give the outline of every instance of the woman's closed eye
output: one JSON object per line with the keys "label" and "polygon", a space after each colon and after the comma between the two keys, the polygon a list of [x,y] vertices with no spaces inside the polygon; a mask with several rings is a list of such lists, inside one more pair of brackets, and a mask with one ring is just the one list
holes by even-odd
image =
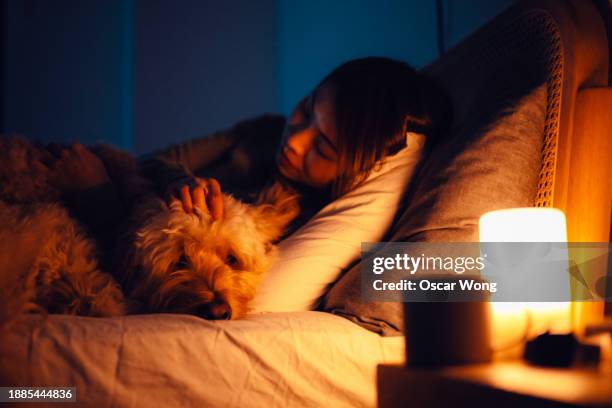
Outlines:
{"label": "woman's closed eye", "polygon": [[321,135],[317,135],[315,138],[314,145],[315,151],[323,158],[327,160],[333,161],[337,159],[337,154],[335,150],[330,143],[325,137]]}

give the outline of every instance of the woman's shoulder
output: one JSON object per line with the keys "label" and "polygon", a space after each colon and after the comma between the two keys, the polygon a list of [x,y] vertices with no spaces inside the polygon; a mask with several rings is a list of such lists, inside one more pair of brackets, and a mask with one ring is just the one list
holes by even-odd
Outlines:
{"label": "woman's shoulder", "polygon": [[268,181],[274,175],[276,150],[280,142],[285,124],[285,118],[280,115],[273,115],[267,114],[239,122],[227,131],[234,143],[231,148],[209,165],[199,167],[195,173],[201,177],[212,177],[218,179],[223,189],[241,198],[246,197],[255,192]]}
{"label": "woman's shoulder", "polygon": [[266,114],[243,120],[236,123],[229,131],[235,138],[238,142],[257,143],[264,143],[268,141],[278,141],[282,135],[286,120],[283,115],[273,114]]}
{"label": "woman's shoulder", "polygon": [[258,117],[241,121],[236,124],[230,131],[230,133],[236,142],[230,152],[229,159],[236,174],[245,173],[253,171],[260,172],[264,171],[267,172],[274,166],[276,151],[281,140],[286,121],[284,117],[279,115],[266,114]]}

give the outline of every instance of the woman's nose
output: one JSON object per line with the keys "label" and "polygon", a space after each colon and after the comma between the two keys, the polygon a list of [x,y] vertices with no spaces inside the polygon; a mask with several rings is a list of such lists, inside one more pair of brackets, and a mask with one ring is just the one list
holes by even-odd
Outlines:
{"label": "woman's nose", "polygon": [[314,131],[311,126],[305,127],[292,133],[291,134],[288,139],[286,145],[292,153],[300,157],[304,156],[307,151],[311,148],[314,137]]}

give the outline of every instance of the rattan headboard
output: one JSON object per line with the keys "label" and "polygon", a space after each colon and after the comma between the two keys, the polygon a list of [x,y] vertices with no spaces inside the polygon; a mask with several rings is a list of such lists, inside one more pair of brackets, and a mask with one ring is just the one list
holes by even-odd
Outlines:
{"label": "rattan headboard", "polygon": [[537,207],[553,207],[554,177],[557,154],[557,142],[559,131],[560,108],[563,82],[563,51],[559,29],[551,15],[540,10],[532,12],[528,19],[522,20],[526,25],[533,27],[531,35],[538,35],[546,44],[547,111],[543,138],[542,165],[539,176],[538,189],[534,204]]}
{"label": "rattan headboard", "polygon": [[[538,43],[545,52],[545,73],[548,93],[547,114],[537,196],[534,205],[559,208],[566,213],[569,242],[609,242],[612,228],[612,180],[612,88],[608,87],[608,40],[604,24],[594,5],[588,0],[539,0],[522,2],[509,9],[489,24],[494,25],[505,24],[508,30],[514,30],[517,41],[530,41],[532,46]],[[575,327],[582,327],[591,320],[596,320],[603,312],[604,305],[599,302],[583,302],[575,305],[573,311]],[[612,314],[612,303],[607,303],[605,314]]]}
{"label": "rattan headboard", "polygon": [[[562,209],[566,214],[568,226],[568,240],[575,242],[609,242],[611,233],[612,203],[612,116],[612,88],[607,87],[609,69],[608,40],[603,21],[591,1],[581,0],[552,1],[540,0],[523,2],[510,9],[496,20],[519,21],[519,24],[508,23],[508,29],[514,29],[518,38],[531,38],[536,42],[542,42],[546,51],[546,76],[548,99],[541,168],[535,206],[551,206]],[[600,302],[582,302],[574,308],[574,323],[579,327],[601,315],[603,306]],[[612,304],[607,303],[606,314],[612,314]],[[500,24],[495,21],[490,24]]]}
{"label": "rattan headboard", "polygon": [[[451,55],[445,55],[445,70],[452,73],[457,66],[455,75],[445,78],[460,95],[473,95],[477,92],[464,92],[464,88],[478,86],[482,82],[493,88],[477,94],[489,99],[476,101],[478,107],[486,108],[497,101],[526,94],[533,85],[546,83],[547,95],[547,108],[538,186],[533,205],[543,207],[555,207],[563,210],[567,218],[568,242],[610,242],[612,195],[612,90],[608,86],[608,41],[603,21],[593,4],[588,0],[533,0],[521,2],[511,7],[459,44]],[[578,308],[591,309],[578,311],[580,319],[601,315],[602,303],[582,302]],[[454,102],[457,117],[464,118],[475,101]],[[488,64],[503,72],[473,81],[475,75],[488,75],[489,70],[478,69]],[[471,66],[476,73],[466,79],[466,66]]]}
{"label": "rattan headboard", "polygon": [[595,7],[587,0],[536,0],[521,2],[511,7],[466,39],[460,54],[464,58],[456,64],[464,64],[473,57],[475,65],[502,59],[513,65],[515,78],[518,69],[524,79],[521,84],[501,84],[497,92],[521,94],[514,87],[526,87],[529,82],[547,83],[547,113],[543,141],[542,161],[537,194],[534,198],[534,206],[561,208],[568,218],[568,241],[610,241],[610,229],[612,184],[608,178],[612,171],[610,161],[612,118],[605,112],[612,111],[612,92],[606,87],[608,82],[608,51],[605,27]]}
{"label": "rattan headboard", "polygon": [[[548,95],[547,113],[538,190],[534,206],[552,206],[562,209],[568,218],[568,240],[573,241],[610,241],[610,201],[611,189],[608,177],[611,168],[609,160],[610,148],[610,124],[603,121],[597,121],[599,112],[612,109],[609,89],[605,88],[608,82],[608,52],[606,32],[601,18],[590,1],[525,1],[509,10],[508,14],[521,15],[520,24],[512,27],[523,40],[545,43],[546,75]],[[602,98],[588,113],[582,110],[579,101],[593,92],[594,87]],[[590,152],[597,145],[598,155],[578,155],[579,151],[586,143],[591,145]],[[584,127],[585,117],[591,122],[589,132]]]}

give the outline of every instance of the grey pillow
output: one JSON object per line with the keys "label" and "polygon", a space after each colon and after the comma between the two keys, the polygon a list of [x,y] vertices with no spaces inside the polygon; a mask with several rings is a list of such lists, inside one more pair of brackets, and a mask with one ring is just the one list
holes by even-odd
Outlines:
{"label": "grey pillow", "polygon": [[[544,131],[546,108],[546,89],[543,85],[536,88],[511,108],[504,109],[497,120],[472,137],[470,127],[454,134],[454,141],[445,144],[445,148],[437,151],[428,159],[419,177],[419,183],[407,209],[400,218],[392,239],[429,242],[478,242],[478,220],[483,213],[496,209],[532,206],[537,192],[538,176],[541,164],[542,138]],[[467,142],[470,146],[461,150],[462,145]]]}
{"label": "grey pillow", "polygon": [[[546,116],[547,95],[545,85],[541,85],[521,94],[526,95],[517,101],[511,97],[505,99],[506,108],[489,104],[478,109],[477,99],[473,99],[471,110],[461,105],[448,138],[441,143],[424,162],[408,194],[408,207],[399,213],[399,218],[390,234],[389,241],[453,242],[478,240],[478,220],[483,213],[496,209],[529,206],[533,205],[536,193],[541,160],[542,140]],[[331,288],[322,301],[322,310],[346,317],[368,329],[383,335],[400,335],[403,329],[402,303],[388,302],[364,302],[360,295],[360,262],[350,268]]]}

